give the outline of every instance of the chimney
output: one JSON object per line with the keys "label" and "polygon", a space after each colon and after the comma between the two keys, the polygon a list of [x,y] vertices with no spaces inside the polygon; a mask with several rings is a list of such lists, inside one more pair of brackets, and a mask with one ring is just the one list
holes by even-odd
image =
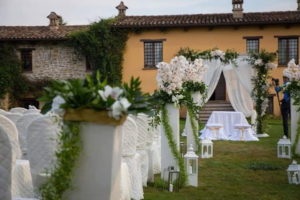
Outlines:
{"label": "chimney", "polygon": [[118,12],[118,17],[122,17],[126,16],[126,11],[128,8],[128,7],[124,5],[123,1],[119,2],[121,3],[115,8],[118,9],[119,13]]}
{"label": "chimney", "polygon": [[49,20],[50,21],[49,26],[51,30],[56,30],[58,29],[61,24],[62,26],[62,17],[58,15],[54,12],[51,12],[47,17]]}
{"label": "chimney", "polygon": [[297,0],[298,5],[297,10],[298,11],[300,11],[300,0]]}
{"label": "chimney", "polygon": [[232,0],[233,10],[232,8],[233,14],[233,18],[243,18],[243,0]]}

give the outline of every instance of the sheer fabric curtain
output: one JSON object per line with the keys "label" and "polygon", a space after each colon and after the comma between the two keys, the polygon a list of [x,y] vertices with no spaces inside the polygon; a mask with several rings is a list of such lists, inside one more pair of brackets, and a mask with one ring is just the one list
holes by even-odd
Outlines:
{"label": "sheer fabric curtain", "polygon": [[255,124],[257,113],[256,115],[255,105],[253,100],[251,94],[253,87],[252,81],[252,77],[255,76],[255,71],[252,67],[247,60],[248,56],[240,56],[236,61],[237,67],[232,63],[224,67],[223,71],[226,83],[227,93],[229,97],[231,103],[234,109],[243,113],[247,117],[251,117],[251,124]]}
{"label": "sheer fabric curtain", "polygon": [[218,83],[221,74],[223,69],[223,65],[221,61],[218,59],[212,59],[211,61],[209,60],[204,60],[204,64],[208,66],[207,72],[206,73],[203,78],[204,83],[208,86],[207,96],[205,100],[205,103],[209,100],[213,93]]}

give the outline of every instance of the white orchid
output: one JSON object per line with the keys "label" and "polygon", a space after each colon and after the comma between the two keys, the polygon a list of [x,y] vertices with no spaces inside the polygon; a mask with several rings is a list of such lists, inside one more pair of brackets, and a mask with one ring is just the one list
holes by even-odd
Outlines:
{"label": "white orchid", "polygon": [[118,120],[121,116],[123,112],[127,112],[127,109],[130,107],[131,103],[129,103],[129,101],[125,98],[120,98],[120,100],[115,101],[111,107],[111,112],[109,113],[111,117],[112,117]]}
{"label": "white orchid", "polygon": [[300,81],[300,66],[296,64],[294,59],[291,59],[288,64],[288,67],[283,71],[283,75],[288,77],[291,80]]}
{"label": "white orchid", "polygon": [[218,57],[223,60],[225,59],[225,52],[222,51],[218,49],[211,51],[210,54],[212,57],[218,58]]}
{"label": "white orchid", "polygon": [[254,65],[259,66],[263,66],[264,65],[263,60],[259,58],[260,59],[255,60]]}
{"label": "white orchid", "polygon": [[159,89],[160,89],[168,93],[168,94],[172,94],[172,92],[176,90],[180,90],[182,87],[182,81],[184,73],[183,74],[184,69],[183,65],[184,66],[188,64],[188,62],[184,56],[176,56],[168,63],[162,62],[158,63],[157,68],[158,68],[157,73],[157,77],[156,77]]}
{"label": "white orchid", "polygon": [[121,88],[117,87],[112,88],[111,86],[107,85],[104,88],[104,90],[99,90],[98,92],[101,97],[104,101],[107,101],[107,98],[110,97],[111,97],[116,100],[116,99],[120,98],[119,97],[123,92],[123,90]]}

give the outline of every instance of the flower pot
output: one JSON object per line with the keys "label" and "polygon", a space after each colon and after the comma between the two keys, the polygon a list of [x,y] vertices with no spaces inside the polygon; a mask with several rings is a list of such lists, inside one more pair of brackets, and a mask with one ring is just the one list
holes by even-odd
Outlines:
{"label": "flower pot", "polygon": [[[80,121],[80,132],[82,143],[82,150],[74,170],[73,177],[73,188],[66,192],[66,197],[71,200],[94,199],[102,199],[113,200],[120,199],[120,190],[121,154],[122,132],[119,130],[122,120],[115,120],[107,116],[103,113],[95,112],[91,110],[82,110],[79,112],[69,112],[68,110],[64,118],[73,121]],[[100,117],[104,115],[104,119]],[[95,114],[95,117],[90,115]]]}
{"label": "flower pot", "polygon": [[[168,139],[166,136],[165,130],[163,126],[161,126],[161,174],[161,178],[167,181],[168,179],[168,174],[169,176],[168,170],[170,166],[173,166],[175,170],[179,170],[179,168],[178,164],[171,151],[171,149],[169,145]],[[170,125],[172,129],[173,133],[172,133],[177,150],[179,151],[179,141],[180,143],[179,136],[179,108],[175,107],[174,104],[167,104],[166,107],[168,115]]]}

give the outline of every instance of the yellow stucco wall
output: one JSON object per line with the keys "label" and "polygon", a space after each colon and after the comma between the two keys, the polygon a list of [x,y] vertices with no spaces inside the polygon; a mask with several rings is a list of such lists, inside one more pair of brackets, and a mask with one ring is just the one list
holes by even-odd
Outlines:
{"label": "yellow stucco wall", "polygon": [[[151,30],[143,31],[140,33],[130,33],[124,56],[123,73],[123,81],[129,81],[132,76],[141,78],[143,91],[148,92],[153,92],[156,88],[156,70],[147,70],[143,69],[144,63],[144,48],[142,40],[149,39],[166,39],[163,43],[163,61],[169,62],[182,47],[188,47],[197,50],[205,50],[215,48],[215,47],[225,51],[227,49],[232,49],[241,54],[245,54],[246,50],[246,40],[242,37],[253,36],[261,36],[260,43],[260,49],[264,49],[271,52],[277,51],[278,47],[278,38],[274,36],[294,36],[300,34],[300,26],[290,26],[290,27],[275,25],[273,26],[268,25],[263,26],[217,27],[210,29],[207,27],[193,28],[185,29],[181,28],[161,30]],[[284,67],[279,67],[270,74],[272,77],[281,78]],[[277,116],[279,113],[278,106],[276,106],[278,103],[276,98],[274,98],[274,112]]]}

